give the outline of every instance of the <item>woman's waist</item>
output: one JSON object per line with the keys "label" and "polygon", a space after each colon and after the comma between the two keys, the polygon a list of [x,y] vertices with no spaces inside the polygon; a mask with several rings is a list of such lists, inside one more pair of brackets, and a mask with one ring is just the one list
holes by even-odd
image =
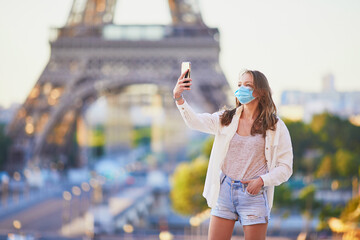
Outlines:
{"label": "woman's waist", "polygon": [[242,166],[235,164],[227,164],[225,163],[221,168],[222,172],[233,180],[240,181],[246,181],[255,179],[268,172],[267,164],[266,163],[253,165],[248,165]]}
{"label": "woman's waist", "polygon": [[[229,176],[223,173],[223,176],[224,180],[225,180],[232,183],[239,183],[239,184],[246,181],[254,180],[260,177],[260,174],[259,176],[255,176],[251,178],[246,178],[245,180],[245,178],[240,180],[238,179],[232,178]],[[244,185],[248,185],[246,182]]]}

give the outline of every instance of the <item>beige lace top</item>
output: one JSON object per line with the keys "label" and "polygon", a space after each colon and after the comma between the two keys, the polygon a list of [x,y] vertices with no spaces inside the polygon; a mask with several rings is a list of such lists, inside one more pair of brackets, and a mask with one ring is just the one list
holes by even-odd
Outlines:
{"label": "beige lace top", "polygon": [[229,144],[229,148],[226,156],[223,163],[222,168],[222,172],[234,180],[246,180],[254,178],[266,173],[267,171],[267,166],[265,158],[265,154],[264,150],[265,146],[265,140],[261,134],[257,134],[254,136],[240,136],[239,134],[235,133]]}

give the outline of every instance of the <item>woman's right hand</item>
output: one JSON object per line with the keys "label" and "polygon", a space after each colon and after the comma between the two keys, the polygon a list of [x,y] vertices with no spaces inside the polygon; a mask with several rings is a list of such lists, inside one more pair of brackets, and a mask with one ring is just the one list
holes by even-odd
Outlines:
{"label": "woman's right hand", "polygon": [[[186,71],[182,74],[180,76],[173,90],[173,95],[174,99],[179,98],[181,97],[184,90],[190,90],[191,88],[192,83],[192,79],[190,78],[184,78],[185,74],[190,70]],[[181,99],[177,102],[181,104],[182,104],[183,99]],[[188,81],[188,83],[183,83],[186,81]]]}

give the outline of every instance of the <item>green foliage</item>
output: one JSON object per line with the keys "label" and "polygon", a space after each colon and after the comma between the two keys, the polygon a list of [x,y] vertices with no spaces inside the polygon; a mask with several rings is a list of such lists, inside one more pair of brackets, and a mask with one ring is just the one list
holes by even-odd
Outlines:
{"label": "green foliage", "polygon": [[195,214],[207,209],[207,204],[205,198],[203,198],[202,193],[205,180],[208,162],[204,157],[198,157],[193,161],[189,163],[182,163],[177,166],[171,180],[173,186],[170,194],[170,198],[172,202],[172,206],[175,211],[181,214],[186,215],[190,215]]}
{"label": "green foliage", "polygon": [[203,151],[202,151],[205,156],[205,157],[209,158],[211,153],[212,148],[214,140],[214,137],[212,136],[208,138],[205,142],[203,146]]}
{"label": "green foliage", "polygon": [[305,154],[304,158],[302,159],[301,164],[304,170],[303,172],[307,175],[312,175],[315,173],[319,166],[321,162],[323,153],[322,152],[321,150],[317,149],[308,149]]}
{"label": "green foliage", "polygon": [[[72,142],[69,146],[66,152],[67,158],[68,156],[68,161],[65,167],[80,167],[78,159],[79,145],[77,141],[77,131],[76,127],[77,127],[76,123],[74,123],[74,127],[75,127],[73,136],[72,137],[70,140]],[[58,159],[56,158],[52,161],[58,161]]]}
{"label": "green foliage", "polygon": [[338,142],[337,135],[338,137],[341,133],[341,127],[342,123],[340,118],[334,116],[327,113],[322,113],[324,114],[315,115],[312,120],[310,126],[314,133],[318,135],[321,142],[326,149],[330,151],[333,146],[334,146],[334,142]]}
{"label": "green foliage", "polygon": [[360,154],[360,127],[355,126],[348,121],[349,120],[344,120],[337,116],[327,113],[322,113],[324,114],[315,115],[310,123],[310,127],[314,133],[318,136],[319,143],[324,150],[324,152],[331,153],[335,153],[339,149],[345,149]]}
{"label": "green foliage", "polygon": [[303,188],[300,192],[299,196],[297,200],[298,204],[298,208],[299,207],[301,212],[308,218],[312,218],[315,210],[316,210],[320,207],[320,203],[315,200],[316,187],[312,184]]}
{"label": "green foliage", "polygon": [[337,174],[337,172],[335,160],[331,155],[327,155],[323,157],[319,166],[316,172],[316,177],[319,178],[332,178],[336,176]]}
{"label": "green foliage", "polygon": [[338,149],[334,155],[329,154],[323,157],[321,162],[316,172],[315,176],[318,178],[332,178],[341,177],[349,179],[354,176],[358,176],[359,172],[360,160],[360,155],[344,149]]}
{"label": "green foliage", "polygon": [[5,133],[5,124],[0,124],[0,170],[3,170],[8,157],[9,148],[11,144],[11,140]]}
{"label": "green foliage", "polygon": [[90,146],[92,147],[96,147],[103,146],[105,143],[105,131],[104,126],[100,125],[98,125],[93,129],[91,130],[90,135]]}
{"label": "green foliage", "polygon": [[316,188],[313,184],[307,186],[302,189],[299,195],[299,199],[302,200],[306,201],[305,202],[310,200],[311,201],[313,200],[315,196]]}
{"label": "green foliage", "polygon": [[[293,167],[294,173],[302,173],[308,175],[314,174],[318,178],[329,178],[342,177],[349,178],[359,175],[360,157],[360,127],[353,125],[347,120],[328,113],[323,113],[314,116],[310,124],[306,124],[302,122],[285,120],[291,136],[294,154],[294,165]],[[321,156],[307,156],[310,151],[318,151]]]}
{"label": "green foliage", "polygon": [[330,204],[325,204],[321,209],[319,213],[319,222],[317,228],[318,231],[327,230],[329,230],[328,220],[332,217],[336,217],[337,219],[340,215],[342,210],[342,207],[340,206],[333,206]]}
{"label": "green foliage", "polygon": [[336,168],[339,175],[343,177],[348,177],[357,176],[358,174],[360,163],[360,156],[349,151],[341,149],[340,149],[336,152],[335,157]]}
{"label": "green foliage", "polygon": [[360,198],[359,196],[350,200],[345,207],[341,214],[340,219],[344,222],[354,222],[359,224],[360,222],[360,212],[359,214],[360,208]]}
{"label": "green foliage", "polygon": [[303,122],[299,121],[294,121],[284,120],[285,123],[290,133],[292,141],[294,157],[294,164],[293,168],[295,172],[301,171],[302,172],[306,172],[308,167],[306,165],[303,160],[306,150],[318,147],[317,136],[313,132],[310,127]]}
{"label": "green foliage", "polygon": [[284,183],[279,186],[275,187],[274,200],[274,207],[276,208],[280,208],[284,207],[291,206],[293,202],[292,199],[292,192],[289,186],[285,183]]}
{"label": "green foliage", "polygon": [[142,145],[150,145],[151,141],[151,127],[149,126],[145,126],[147,127],[135,127],[132,133],[132,145],[135,147]]}

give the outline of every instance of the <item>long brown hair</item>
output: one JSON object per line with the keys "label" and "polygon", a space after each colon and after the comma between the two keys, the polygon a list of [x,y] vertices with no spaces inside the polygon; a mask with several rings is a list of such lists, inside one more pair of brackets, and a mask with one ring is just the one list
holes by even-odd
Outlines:
{"label": "long brown hair", "polygon": [[[267,129],[275,130],[276,124],[278,120],[276,116],[277,110],[272,98],[271,94],[271,90],[267,79],[264,74],[258,71],[245,70],[240,76],[240,77],[245,74],[251,74],[253,78],[254,84],[254,93],[256,93],[259,100],[258,109],[260,113],[255,120],[252,126],[251,131],[251,135],[262,134],[265,138],[266,131]],[[241,104],[236,97],[236,107],[233,109],[223,111],[225,112],[220,116],[221,126],[228,126],[231,122],[236,110]]]}

